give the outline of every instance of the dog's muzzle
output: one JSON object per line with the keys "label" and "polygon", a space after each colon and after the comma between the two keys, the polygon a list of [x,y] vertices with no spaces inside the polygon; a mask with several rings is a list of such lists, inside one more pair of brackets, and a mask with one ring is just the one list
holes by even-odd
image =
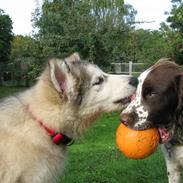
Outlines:
{"label": "dog's muzzle", "polygon": [[128,126],[133,126],[136,120],[135,119],[137,118],[137,114],[135,112],[129,113],[124,113],[122,112],[120,116],[120,118],[121,122]]}

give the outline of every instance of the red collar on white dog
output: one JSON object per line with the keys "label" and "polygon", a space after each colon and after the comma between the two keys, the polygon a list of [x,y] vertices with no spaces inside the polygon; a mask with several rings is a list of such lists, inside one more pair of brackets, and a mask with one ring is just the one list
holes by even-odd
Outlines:
{"label": "red collar on white dog", "polygon": [[45,125],[43,121],[35,116],[32,112],[29,105],[26,106],[26,111],[29,113],[33,120],[36,120],[34,121],[38,122],[39,125],[45,129],[45,130],[51,138],[53,143],[57,144],[55,145],[59,145],[61,144],[69,146],[73,144],[74,142],[74,140],[70,138],[63,134],[64,133],[57,132],[53,129],[48,127],[48,126]]}

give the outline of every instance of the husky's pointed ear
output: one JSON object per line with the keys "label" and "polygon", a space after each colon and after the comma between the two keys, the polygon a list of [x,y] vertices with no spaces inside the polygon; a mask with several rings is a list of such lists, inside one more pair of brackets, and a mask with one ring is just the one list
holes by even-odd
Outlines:
{"label": "husky's pointed ear", "polygon": [[67,81],[66,74],[70,72],[70,69],[67,63],[64,61],[57,59],[51,59],[51,61],[50,59],[48,63],[50,70],[50,72],[51,80],[55,88],[59,93],[64,93],[65,95],[67,88]]}
{"label": "husky's pointed ear", "polygon": [[65,58],[65,60],[69,62],[73,62],[80,61],[81,60],[80,56],[78,52],[76,52],[74,53],[68,57]]}

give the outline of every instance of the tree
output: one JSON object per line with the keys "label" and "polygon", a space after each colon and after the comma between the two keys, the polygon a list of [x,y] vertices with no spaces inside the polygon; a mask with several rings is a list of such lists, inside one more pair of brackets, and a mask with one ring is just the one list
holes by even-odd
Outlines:
{"label": "tree", "polygon": [[13,38],[12,27],[12,21],[10,17],[4,13],[4,11],[0,9],[0,62],[4,62],[5,63],[9,61],[10,54],[11,50],[11,42]]}
{"label": "tree", "polygon": [[183,64],[183,4],[182,0],[172,0],[173,5],[169,17],[168,16],[167,20],[170,24],[171,29],[172,27],[171,33],[171,37],[173,34],[172,45],[173,49],[174,47],[174,56],[177,61],[179,64]]}
{"label": "tree", "polygon": [[28,36],[24,36],[18,35],[19,36],[15,36],[12,42],[11,58],[11,62],[12,62],[14,66],[17,66],[16,72],[17,78],[22,78],[23,76],[25,80],[26,78],[26,85],[30,84],[28,82],[30,79],[33,80],[37,77],[41,70],[43,65],[43,61],[40,44],[39,41],[38,41],[33,38]]}
{"label": "tree", "polygon": [[124,5],[124,2],[121,0],[90,0],[92,1],[85,0],[81,1],[77,0],[55,0],[51,1],[45,0],[42,7],[42,11],[36,11],[34,15],[34,24],[39,30],[37,37],[39,40],[43,49],[43,54],[48,57],[53,56],[63,57],[75,51],[79,52],[85,57],[93,61],[100,66],[105,68],[109,66],[111,62],[115,60],[118,54],[122,53],[125,47],[124,43],[127,42],[126,36],[131,28],[130,22],[134,22],[135,10],[129,5]]}
{"label": "tree", "polygon": [[133,42],[131,43],[133,46],[134,47],[133,50],[134,53],[130,55],[134,55],[132,59],[133,60],[147,64],[147,66],[151,65],[161,58],[164,57],[171,57],[173,52],[172,49],[169,38],[167,36],[162,30],[154,31],[152,31],[140,29],[133,32]]}

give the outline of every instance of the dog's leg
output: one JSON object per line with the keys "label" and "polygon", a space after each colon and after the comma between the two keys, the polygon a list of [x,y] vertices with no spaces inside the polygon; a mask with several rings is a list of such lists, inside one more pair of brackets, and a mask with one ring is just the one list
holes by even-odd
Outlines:
{"label": "dog's leg", "polygon": [[172,161],[167,160],[166,162],[167,168],[168,179],[169,183],[180,183],[181,174],[180,169],[178,164]]}
{"label": "dog's leg", "polygon": [[161,148],[165,158],[167,168],[168,182],[171,183],[180,183],[181,177],[181,175],[180,164],[178,163],[174,153],[174,146],[173,146],[169,144],[164,144],[166,145],[162,145]]}

